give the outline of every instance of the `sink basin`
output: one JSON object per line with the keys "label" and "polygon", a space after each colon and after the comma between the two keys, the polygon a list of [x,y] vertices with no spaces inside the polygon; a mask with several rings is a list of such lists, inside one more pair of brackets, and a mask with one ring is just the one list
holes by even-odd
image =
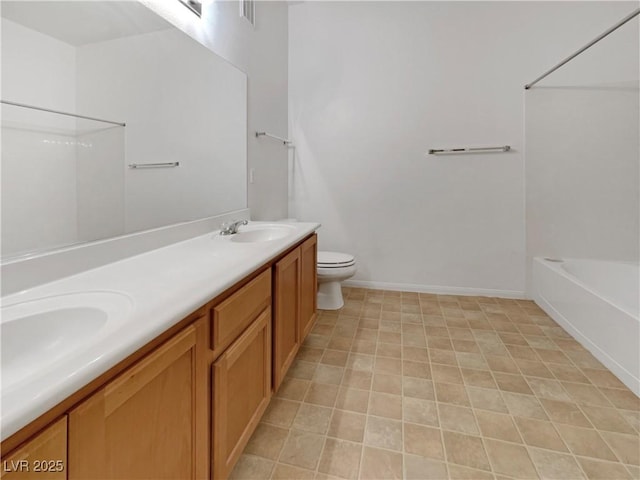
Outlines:
{"label": "sink basin", "polygon": [[275,240],[289,236],[296,228],[289,225],[279,224],[262,224],[260,225],[250,225],[245,227],[241,227],[239,232],[231,236],[231,242],[237,242],[244,243],[263,242]]}
{"label": "sink basin", "polygon": [[2,390],[20,381],[25,380],[58,361],[90,346],[92,341],[119,326],[134,305],[128,296],[115,292],[104,292],[96,291],[59,295],[3,306],[1,310],[0,336],[1,348]]}

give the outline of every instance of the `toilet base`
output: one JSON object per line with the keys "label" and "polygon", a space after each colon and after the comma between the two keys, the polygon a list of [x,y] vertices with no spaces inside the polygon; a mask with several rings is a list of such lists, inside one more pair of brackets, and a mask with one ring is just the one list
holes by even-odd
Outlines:
{"label": "toilet base", "polygon": [[323,310],[337,310],[343,307],[344,303],[341,287],[341,281],[330,281],[328,282],[319,282],[317,298],[317,308]]}

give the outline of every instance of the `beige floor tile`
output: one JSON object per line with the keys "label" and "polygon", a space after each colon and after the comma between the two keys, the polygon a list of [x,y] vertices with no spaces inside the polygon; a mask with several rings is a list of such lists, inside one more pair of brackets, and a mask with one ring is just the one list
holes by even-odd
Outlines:
{"label": "beige floor tile", "polygon": [[336,401],[335,408],[345,410],[362,413],[366,413],[368,409],[368,404],[370,392],[367,390],[363,390],[340,387]]}
{"label": "beige floor tile", "polygon": [[507,392],[503,392],[503,398],[511,415],[544,420],[549,420],[543,408],[538,399],[532,396],[512,393]]}
{"label": "beige floor tile", "polygon": [[[552,363],[553,364],[557,364],[572,365],[571,361],[565,354],[560,351],[556,350],[542,349],[534,348],[535,352],[537,353],[539,358],[546,364]],[[549,367],[549,365],[546,366]]]}
{"label": "beige floor tile", "polygon": [[587,368],[582,368],[582,371],[589,379],[594,385],[605,387],[626,389],[626,386],[614,375],[610,371],[606,370]]}
{"label": "beige floor tile", "polygon": [[491,371],[495,372],[515,374],[519,373],[518,367],[514,360],[509,357],[505,356],[495,355],[485,355],[488,364]]}
{"label": "beige floor tile", "polygon": [[440,460],[444,460],[444,451],[442,442],[441,431],[440,429],[405,422],[403,426],[404,450],[407,453]]}
{"label": "beige floor tile", "polygon": [[302,401],[311,382],[307,380],[301,380],[290,377],[286,377],[283,381],[277,393],[276,397],[291,400]]}
{"label": "beige floor tile", "polygon": [[436,398],[439,402],[455,404],[461,406],[471,406],[466,390],[464,385],[445,383],[440,383],[436,382],[435,384]]}
{"label": "beige floor tile", "polygon": [[453,480],[492,480],[495,478],[490,473],[453,464],[448,464],[447,468],[449,473],[449,478]]}
{"label": "beige floor tile", "polygon": [[626,434],[636,434],[636,432],[622,416],[617,409],[613,408],[598,407],[592,406],[583,406],[582,410],[596,428],[600,430],[615,432]]}
{"label": "beige floor tile", "polygon": [[291,427],[300,430],[321,434],[325,434],[328,429],[332,414],[332,409],[309,404],[302,404],[299,409]]}
{"label": "beige floor tile", "polygon": [[413,377],[403,377],[402,382],[403,389],[402,392],[404,396],[429,400],[435,400],[435,391],[432,381]]}
{"label": "beige floor tile", "polygon": [[432,377],[430,365],[429,363],[419,362],[404,360],[402,363],[402,375],[406,377],[413,377],[427,379],[431,379]]}
{"label": "beige floor tile", "polygon": [[490,439],[486,439],[485,443],[488,455],[494,472],[500,474],[510,476],[514,478],[539,478],[534,466],[525,447],[513,444]]}
{"label": "beige floor tile", "polygon": [[288,438],[279,457],[279,462],[304,468],[315,470],[321,455],[325,440],[324,436],[302,431],[291,430]]}
{"label": "beige floor tile", "polygon": [[498,413],[480,410],[476,410],[475,413],[482,435],[485,437],[517,443],[521,443],[522,441],[514,422],[512,416]]}
{"label": "beige floor tile", "polygon": [[466,387],[467,392],[473,408],[476,409],[488,410],[496,412],[508,413],[508,410],[501,393],[495,389],[490,389],[474,387]]}
{"label": "beige floor tile", "polygon": [[[457,328],[451,327],[447,329],[452,340],[460,340],[471,341],[478,346],[475,342],[475,338],[471,329],[467,328]],[[479,353],[479,349],[478,349],[476,353]],[[455,341],[454,344],[455,349]]]}
{"label": "beige floor tile", "polygon": [[472,435],[478,435],[480,434],[474,413],[470,408],[440,403],[438,407],[440,423],[441,428]]}
{"label": "beige floor tile", "polygon": [[330,365],[318,364],[312,380],[317,383],[340,385],[345,369],[342,367],[332,366]]}
{"label": "beige floor tile", "polygon": [[313,378],[317,365],[316,363],[307,362],[298,360],[295,360],[291,366],[287,374],[289,376],[295,378],[306,380],[310,380]]}
{"label": "beige floor tile", "polygon": [[640,437],[637,435],[630,435],[608,432],[599,432],[617,456],[623,463],[633,465],[640,465]]}
{"label": "beige floor tile", "polygon": [[251,454],[272,460],[277,460],[286,439],[289,433],[288,429],[275,426],[263,423],[260,423],[253,434],[245,449],[245,453]]}
{"label": "beige floor tile", "polygon": [[431,367],[432,371],[433,379],[436,382],[454,383],[459,384],[463,384],[463,380],[462,375],[459,368],[451,366],[443,365],[439,365],[433,364]]}
{"label": "beige floor tile", "polygon": [[449,351],[433,349],[429,349],[429,360],[432,365],[434,364],[451,366],[456,367],[457,365],[457,359],[454,351]]}
{"label": "beige floor tile", "polygon": [[371,372],[356,370],[349,369],[345,369],[344,376],[343,374],[341,386],[345,387],[363,389],[368,391],[371,387],[372,379],[373,375]]}
{"label": "beige floor tile", "polygon": [[324,353],[324,349],[315,347],[302,346],[299,350],[298,355],[297,353],[296,360],[314,363],[318,363],[321,359]]}
{"label": "beige floor tile", "polygon": [[330,407],[334,406],[339,387],[336,385],[312,383],[310,384],[303,402]]}
{"label": "beige floor tile", "polygon": [[334,410],[330,425],[327,434],[328,436],[360,443],[363,441],[366,420],[366,416],[352,412],[338,410]]}
{"label": "beige floor tile", "polygon": [[572,402],[565,402],[546,399],[540,399],[540,401],[553,422],[558,423],[582,427],[591,427],[591,424],[578,405]]}
{"label": "beige floor tile", "polygon": [[631,475],[632,478],[636,480],[640,479],[640,467],[638,466],[626,465],[627,470],[628,470]]}
{"label": "beige floor tile", "polygon": [[527,382],[535,394],[539,398],[545,398],[558,401],[571,401],[571,398],[564,389],[562,385],[558,380],[530,377],[526,377]]}
{"label": "beige floor tile", "polygon": [[507,349],[513,358],[517,358],[521,359],[534,361],[538,359],[537,355],[533,349],[528,346],[510,345],[506,345]]}
{"label": "beige floor tile", "polygon": [[601,387],[600,390],[612,404],[618,408],[622,409],[640,411],[640,399],[628,389],[614,389]]}
{"label": "beige floor tile", "polygon": [[567,448],[551,422],[519,417],[515,417],[515,422],[526,444],[532,446],[560,452],[570,452]]}
{"label": "beige floor tile", "polygon": [[586,376],[576,367],[574,365],[554,364],[548,364],[547,366],[558,380],[568,382],[590,384],[590,382]]}
{"label": "beige floor tile", "polygon": [[619,463],[614,463],[580,457],[577,459],[586,475],[591,480],[624,480],[632,478],[626,468]]}
{"label": "beige floor tile", "polygon": [[403,478],[403,459],[402,454],[385,450],[368,447],[364,447],[362,462],[359,478],[363,480],[398,480]]}
{"label": "beige floor tile", "polygon": [[369,446],[383,448],[398,451],[402,451],[403,442],[402,435],[402,422],[389,419],[374,417],[368,417],[364,439],[364,443]]}
{"label": "beige floor tile", "polygon": [[354,339],[351,348],[351,352],[358,353],[373,355],[375,354],[376,346],[376,341]]}
{"label": "beige floor tile", "polygon": [[315,471],[303,469],[284,464],[277,464],[272,474],[271,479],[274,480],[313,480],[315,476]]}
{"label": "beige floor tile", "polygon": [[386,357],[390,358],[399,359],[402,357],[402,348],[400,344],[382,343],[377,343],[376,357]]}
{"label": "beige floor tile", "polygon": [[446,464],[435,460],[413,455],[404,455],[405,477],[408,480],[427,480],[431,479],[436,480],[447,478],[447,471]]}
{"label": "beige floor tile", "polygon": [[612,461],[616,461],[616,457],[596,430],[557,424],[557,428],[560,434],[572,452],[577,455]]}
{"label": "beige floor tile", "polygon": [[500,390],[515,393],[533,395],[533,392],[522,375],[518,375],[494,372],[494,377]]}
{"label": "beige floor tile", "polygon": [[393,394],[400,395],[402,391],[402,376],[398,375],[391,375],[378,373],[374,373],[373,380],[371,388],[374,391]]}
{"label": "beige floor tile", "polygon": [[338,350],[349,352],[351,350],[352,342],[352,338],[342,336],[334,334],[330,340],[328,344],[328,348]]}
{"label": "beige floor tile", "polygon": [[445,448],[448,462],[473,468],[490,471],[491,469],[483,444],[482,440],[478,437],[471,436],[453,432],[443,431],[443,435]]}
{"label": "beige floor tile", "polygon": [[487,388],[497,388],[497,384],[496,384],[492,374],[489,371],[483,370],[465,368],[461,368],[461,372],[463,377],[463,381],[465,385],[472,386]]}
{"label": "beige floor tile", "polygon": [[432,401],[408,397],[403,397],[403,417],[405,422],[415,423],[424,425],[435,426],[439,426],[436,403]]}
{"label": "beige floor tile", "polygon": [[263,458],[251,455],[243,454],[239,459],[229,477],[230,480],[262,480],[270,478],[274,466],[274,462]]}
{"label": "beige floor tile", "polygon": [[321,364],[324,364],[342,367],[346,366],[347,359],[349,354],[347,352],[339,350],[325,350],[325,351],[320,361]]}
{"label": "beige floor tile", "polygon": [[375,374],[382,373],[380,374],[398,375],[402,372],[402,363],[400,359],[393,358],[381,357],[375,356],[374,372]]}
{"label": "beige floor tile", "polygon": [[359,470],[362,448],[362,444],[344,441],[337,439],[327,438],[318,468],[319,472],[324,473],[346,479],[357,479]]}
{"label": "beige floor tile", "polygon": [[467,368],[483,370],[489,371],[489,367],[487,363],[482,355],[477,353],[461,352],[456,352],[456,357],[458,364],[461,368]]}
{"label": "beige floor tile", "polygon": [[619,409],[618,412],[622,415],[626,422],[634,428],[636,432],[640,432],[640,411],[624,410]]}
{"label": "beige floor tile", "polygon": [[576,383],[562,382],[564,388],[570,396],[572,400],[581,405],[590,405],[606,407],[612,406],[611,404],[598,388],[592,385],[580,384]]}
{"label": "beige floor tile", "polygon": [[[378,338],[379,346],[381,343],[388,344],[401,345],[401,334],[396,332],[384,331],[380,330],[378,334]],[[401,349],[402,351],[402,346]]]}
{"label": "beige floor tile", "polygon": [[[470,331],[468,331],[469,339],[465,339],[453,338],[452,342],[455,352],[473,353],[480,354],[480,350],[477,344],[473,339]],[[454,329],[459,330],[465,331],[467,330],[461,329]]]}
{"label": "beige floor tile", "polygon": [[373,366],[375,363],[376,358],[372,355],[365,355],[361,353],[351,353],[346,361],[345,366],[348,369],[361,371],[366,372],[373,372]]}
{"label": "beige floor tile", "polygon": [[292,423],[301,404],[296,402],[277,398],[273,398],[263,416],[262,420],[263,422],[285,427],[289,427]]}
{"label": "beige floor tile", "polygon": [[377,392],[372,392],[370,396],[368,414],[383,417],[390,418],[398,420],[402,420],[402,397],[399,395],[395,395]]}
{"label": "beige floor tile", "polygon": [[414,347],[408,346],[402,346],[402,358],[405,360],[423,362],[429,362],[429,357],[428,350],[425,348]]}
{"label": "beige floor tile", "polygon": [[585,476],[573,456],[534,448],[530,448],[529,453],[539,474],[542,479],[555,480],[570,480],[584,479]]}

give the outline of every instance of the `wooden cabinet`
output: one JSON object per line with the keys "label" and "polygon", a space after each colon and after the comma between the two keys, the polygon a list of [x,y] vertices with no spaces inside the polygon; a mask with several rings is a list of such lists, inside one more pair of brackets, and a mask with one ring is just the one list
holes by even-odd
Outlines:
{"label": "wooden cabinet", "polygon": [[250,326],[217,360],[213,366],[213,453],[212,470],[214,479],[226,479],[251,436],[268,405],[271,395],[271,308],[267,307]]}
{"label": "wooden cabinet", "polygon": [[301,283],[300,278],[300,249],[296,248],[275,264],[273,275],[274,281],[273,361],[273,381],[274,391],[277,391],[299,348],[300,344],[299,324]]}
{"label": "wooden cabinet", "polygon": [[274,292],[273,370],[274,382],[274,391],[277,391],[299,348],[306,336],[313,326],[316,315],[317,277],[316,263],[317,253],[317,238],[315,234],[275,264],[273,276]]}
{"label": "wooden cabinet", "polygon": [[205,319],[201,318],[165,343],[71,411],[69,415],[69,478],[81,480],[96,479],[185,479],[206,478],[208,474],[207,455],[207,395],[206,350]]}
{"label": "wooden cabinet", "polygon": [[2,467],[0,474],[1,480],[27,480],[31,479],[46,480],[67,480],[67,419],[66,415],[34,437],[25,444],[2,459]]}
{"label": "wooden cabinet", "polygon": [[301,268],[300,293],[300,319],[299,323],[300,343],[302,343],[310,331],[315,322],[317,310],[317,236],[315,233],[311,238],[307,239],[300,247],[300,264]]}
{"label": "wooden cabinet", "polygon": [[[268,406],[273,390],[278,388],[316,318],[316,274],[317,240],[314,234],[278,259],[263,266],[263,270],[213,299],[128,358],[10,438],[1,445],[12,452],[3,458],[2,480],[40,479],[44,480],[135,479],[224,479],[228,477]],[[34,472],[35,461],[45,461],[48,472]]]}

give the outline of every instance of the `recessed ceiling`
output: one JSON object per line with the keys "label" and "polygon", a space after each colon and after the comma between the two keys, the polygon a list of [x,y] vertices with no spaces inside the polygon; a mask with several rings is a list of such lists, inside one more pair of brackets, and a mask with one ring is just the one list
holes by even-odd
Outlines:
{"label": "recessed ceiling", "polygon": [[140,3],[132,1],[2,1],[1,12],[2,17],[72,45],[78,46],[172,28],[170,24]]}

